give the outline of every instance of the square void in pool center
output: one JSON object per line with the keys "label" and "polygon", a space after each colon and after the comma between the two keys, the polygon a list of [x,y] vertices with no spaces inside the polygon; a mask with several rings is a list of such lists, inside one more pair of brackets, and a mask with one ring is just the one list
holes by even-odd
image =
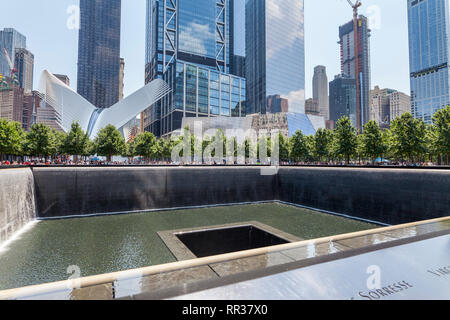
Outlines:
{"label": "square void in pool center", "polygon": [[253,221],[249,222],[208,227],[157,232],[160,237],[172,253],[179,261],[223,254],[260,248],[301,241],[302,239],[282,231],[258,222]]}

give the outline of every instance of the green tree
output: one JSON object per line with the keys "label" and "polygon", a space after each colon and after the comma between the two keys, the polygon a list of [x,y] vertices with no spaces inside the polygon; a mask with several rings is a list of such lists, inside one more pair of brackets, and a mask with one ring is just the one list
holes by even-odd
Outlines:
{"label": "green tree", "polygon": [[74,122],[71,126],[71,130],[66,136],[64,140],[62,148],[65,154],[73,155],[76,163],[78,160],[78,156],[86,154],[86,150],[89,146],[89,138],[87,134],[82,129],[78,122]]}
{"label": "green tree", "polygon": [[414,119],[410,113],[406,113],[399,117],[393,120],[391,124],[391,132],[389,148],[393,155],[399,160],[403,160],[407,159],[412,162],[416,159],[423,157],[426,152],[426,126],[422,120]]}
{"label": "green tree", "polygon": [[437,153],[443,157],[446,164],[449,164],[450,148],[450,106],[447,107],[436,112],[433,118],[434,130],[434,137],[432,141],[433,146]]}
{"label": "green tree", "polygon": [[387,147],[384,143],[383,138],[382,132],[379,126],[376,122],[372,120],[365,124],[364,127],[363,133],[361,136],[361,145],[362,155],[365,156],[371,160],[373,165],[377,158],[382,156],[385,152]]}
{"label": "green tree", "polygon": [[307,140],[305,136],[302,132],[298,130],[291,138],[290,141],[291,157],[294,161],[299,162],[306,159],[308,156],[309,150],[308,152]]}
{"label": "green tree", "polygon": [[349,164],[352,156],[354,156],[357,150],[357,137],[356,130],[351,123],[350,119],[345,116],[340,119],[336,124],[336,128],[334,132],[334,148],[335,154],[344,158],[347,164]]}
{"label": "green tree", "polygon": [[24,132],[19,122],[9,122],[4,119],[0,119],[0,161],[4,155],[22,155],[22,142],[25,136]]}
{"label": "green tree", "polygon": [[25,148],[27,154],[33,156],[43,157],[47,160],[48,156],[52,155],[52,153],[55,149],[56,138],[50,127],[44,124],[34,124],[31,128],[26,137]]}
{"label": "green tree", "polygon": [[172,151],[175,145],[175,140],[172,138],[160,138],[158,142],[162,151],[161,152],[162,158],[165,160],[169,160],[171,159]]}
{"label": "green tree", "polygon": [[136,136],[134,140],[135,140],[135,153],[140,156],[144,158],[147,162],[153,157],[155,156],[155,147],[157,144],[157,140],[155,136],[151,133],[149,132],[145,132]]}
{"label": "green tree", "polygon": [[285,162],[289,161],[290,153],[290,148],[289,139],[285,137],[282,133],[279,133],[279,153],[280,161],[284,161]]}
{"label": "green tree", "polygon": [[67,136],[66,133],[58,131],[54,129],[51,129],[51,139],[50,148],[49,152],[53,159],[54,158],[64,153],[64,145]]}
{"label": "green tree", "polygon": [[331,131],[326,129],[319,129],[314,137],[314,153],[317,160],[321,162],[322,162],[324,158],[328,162],[330,157],[330,152],[333,136]]}
{"label": "green tree", "polygon": [[125,147],[121,155],[129,159],[129,162],[136,154],[136,138],[131,139],[133,140],[128,141],[125,145]]}
{"label": "green tree", "polygon": [[98,155],[107,157],[107,161],[110,162],[113,156],[120,155],[125,147],[125,141],[120,132],[113,125],[109,125],[104,128],[100,130],[95,140],[95,148]]}
{"label": "green tree", "polygon": [[96,154],[96,146],[94,142],[89,139],[87,143],[87,145],[84,151],[81,155],[86,158],[91,156],[95,154]]}
{"label": "green tree", "polygon": [[306,136],[306,140],[307,152],[305,159],[308,162],[312,163],[316,161],[317,159],[315,156],[314,149],[315,143],[315,139],[314,135],[308,135],[310,136]]}

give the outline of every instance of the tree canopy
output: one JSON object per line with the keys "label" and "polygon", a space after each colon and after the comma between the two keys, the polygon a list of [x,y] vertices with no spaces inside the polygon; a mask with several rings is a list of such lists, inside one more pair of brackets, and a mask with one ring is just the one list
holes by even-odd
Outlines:
{"label": "tree canopy", "polygon": [[100,130],[95,140],[95,149],[97,154],[101,156],[106,156],[109,163],[114,155],[121,155],[124,149],[126,144],[124,139],[119,131],[113,125],[109,125],[104,128]]}

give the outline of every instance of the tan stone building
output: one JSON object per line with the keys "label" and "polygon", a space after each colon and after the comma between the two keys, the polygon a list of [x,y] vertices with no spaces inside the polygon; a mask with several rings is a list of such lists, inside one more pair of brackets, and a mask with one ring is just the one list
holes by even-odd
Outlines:
{"label": "tan stone building", "polygon": [[408,112],[411,112],[411,100],[410,96],[405,94],[401,92],[395,92],[390,95],[390,111],[391,121],[400,116]]}
{"label": "tan stone building", "polygon": [[392,120],[401,115],[407,112],[410,112],[410,97],[404,93],[391,89],[386,88],[384,89],[380,89],[379,86],[375,86],[375,87],[370,93],[370,99],[369,120],[374,120],[379,124],[381,128],[385,128],[389,127]]}

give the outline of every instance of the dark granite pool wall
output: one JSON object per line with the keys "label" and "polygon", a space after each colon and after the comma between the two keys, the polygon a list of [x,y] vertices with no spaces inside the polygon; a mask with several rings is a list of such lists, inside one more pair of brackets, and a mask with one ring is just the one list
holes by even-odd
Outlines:
{"label": "dark granite pool wall", "polygon": [[450,215],[450,170],[395,169],[325,168],[300,168],[284,168],[279,171],[280,200],[344,214],[390,224],[398,224],[442,217]]}
{"label": "dark granite pool wall", "polygon": [[1,244],[10,238],[13,234],[35,218],[36,217],[33,175],[30,169],[26,168],[24,169],[10,169],[0,170],[0,244]]}
{"label": "dark granite pool wall", "polygon": [[278,198],[278,185],[277,176],[261,176],[259,168],[233,167],[210,168],[206,167],[196,168],[182,168],[119,167],[115,168],[33,168],[36,186],[38,215],[42,218],[103,213],[107,213],[169,208],[263,201],[270,201]]}
{"label": "dark granite pool wall", "polygon": [[118,167],[115,168],[33,168],[36,187],[38,215],[43,218],[65,216],[193,206],[279,200],[390,224],[405,223],[450,215],[450,170],[383,169],[286,167],[280,169],[277,176],[261,176],[259,167],[206,167],[182,168]]}

